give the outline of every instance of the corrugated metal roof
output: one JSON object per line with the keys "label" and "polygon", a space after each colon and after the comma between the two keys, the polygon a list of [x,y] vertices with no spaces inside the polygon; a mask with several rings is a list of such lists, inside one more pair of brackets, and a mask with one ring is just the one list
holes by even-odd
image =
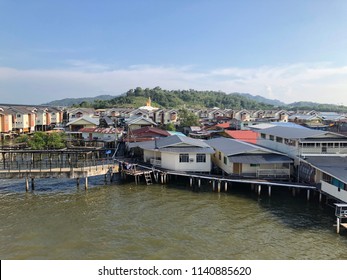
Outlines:
{"label": "corrugated metal roof", "polygon": [[228,158],[230,162],[238,163],[255,164],[260,164],[285,163],[291,163],[294,161],[293,160],[286,156],[282,155],[272,154],[268,154],[250,155],[244,154],[246,155],[229,156]]}
{"label": "corrugated metal roof", "polygon": [[222,138],[215,138],[208,140],[205,141],[207,144],[222,152],[226,155],[231,155],[243,153],[247,153],[258,150],[262,149],[263,148],[248,143],[228,138],[220,137]]}
{"label": "corrugated metal roof", "polygon": [[327,132],[305,128],[287,127],[278,126],[274,126],[274,127],[267,128],[260,131],[262,133],[277,136],[284,138],[291,139],[299,139],[303,138],[316,137],[322,135],[323,135]]}
{"label": "corrugated metal roof", "polygon": [[311,157],[306,157],[304,160],[311,164],[313,166],[334,177],[347,184],[347,157],[337,156],[309,156]]}

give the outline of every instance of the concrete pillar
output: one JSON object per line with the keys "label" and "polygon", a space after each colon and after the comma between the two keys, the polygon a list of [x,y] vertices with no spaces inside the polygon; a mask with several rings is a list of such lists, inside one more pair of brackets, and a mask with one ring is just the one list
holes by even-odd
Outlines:
{"label": "concrete pillar", "polygon": [[321,204],[322,200],[322,193],[320,191],[319,196],[319,201]]}
{"label": "concrete pillar", "polygon": [[215,191],[215,180],[212,180],[212,190]]}
{"label": "concrete pillar", "polygon": [[193,183],[193,179],[194,178],[190,177],[190,187],[192,187]]}
{"label": "concrete pillar", "polygon": [[221,181],[218,181],[218,193],[220,193],[221,187]]}
{"label": "concrete pillar", "polygon": [[228,188],[228,182],[226,180],[224,185],[225,189],[225,192],[227,192]]}
{"label": "concrete pillar", "polygon": [[307,193],[307,199],[309,202],[310,198],[310,190],[308,188]]}
{"label": "concrete pillar", "polygon": [[27,192],[29,189],[29,180],[27,176],[25,179],[26,189]]}
{"label": "concrete pillar", "polygon": [[77,178],[76,181],[77,187],[81,186],[80,185],[80,178]]}
{"label": "concrete pillar", "polygon": [[262,194],[261,193],[261,185],[258,185],[258,195]]}
{"label": "concrete pillar", "polygon": [[271,197],[271,186],[268,186],[268,196]]}
{"label": "concrete pillar", "polygon": [[199,177],[198,182],[198,187],[200,190],[201,186],[201,179]]}
{"label": "concrete pillar", "polygon": [[88,177],[85,177],[85,190],[89,189],[88,188]]}

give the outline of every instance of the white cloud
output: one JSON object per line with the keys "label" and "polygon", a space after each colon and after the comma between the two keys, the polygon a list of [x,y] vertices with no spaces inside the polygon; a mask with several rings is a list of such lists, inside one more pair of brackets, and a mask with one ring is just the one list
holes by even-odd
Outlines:
{"label": "white cloud", "polygon": [[324,103],[347,104],[347,66],[335,67],[325,63],[312,65],[304,64],[298,64],[278,66],[270,66],[255,68],[237,68],[233,67],[206,71],[198,71],[194,66],[185,66],[181,67],[169,66],[135,65],[122,69],[113,69],[109,66],[87,61],[70,60],[66,69],[55,70],[43,69],[23,70],[11,68],[0,68],[0,103],[27,103],[36,104],[69,97],[88,97],[106,93],[113,95],[117,95],[137,86],[145,88],[159,86],[165,89],[177,89],[220,90],[228,93],[235,92],[245,92],[287,102],[302,101],[312,101]]}

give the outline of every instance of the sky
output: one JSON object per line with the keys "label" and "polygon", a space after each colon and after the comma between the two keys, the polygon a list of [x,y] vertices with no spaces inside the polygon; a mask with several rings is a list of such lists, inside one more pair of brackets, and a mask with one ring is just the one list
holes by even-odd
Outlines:
{"label": "sky", "polygon": [[347,0],[341,0],[130,0],[0,0],[0,103],[29,104],[39,104],[65,98],[92,97],[105,94],[116,96],[136,87],[149,88],[159,87],[170,90],[189,89],[248,93],[289,103],[297,101],[309,101],[342,105],[347,105]]}

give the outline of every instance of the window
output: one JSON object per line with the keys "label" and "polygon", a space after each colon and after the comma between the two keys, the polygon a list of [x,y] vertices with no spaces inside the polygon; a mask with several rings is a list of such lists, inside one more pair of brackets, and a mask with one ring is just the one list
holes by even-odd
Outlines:
{"label": "window", "polygon": [[189,162],[189,154],[179,154],[179,162]]}
{"label": "window", "polygon": [[261,134],[261,139],[266,139],[266,134],[262,133]]}
{"label": "window", "polygon": [[270,135],[269,138],[271,141],[274,141],[274,136],[272,135]]}
{"label": "window", "polygon": [[197,154],[196,157],[196,162],[206,162],[206,154]]}
{"label": "window", "polygon": [[279,137],[276,137],[276,142],[281,143],[283,143],[283,138]]}
{"label": "window", "polygon": [[22,116],[19,114],[17,114],[17,117],[20,118]]}

